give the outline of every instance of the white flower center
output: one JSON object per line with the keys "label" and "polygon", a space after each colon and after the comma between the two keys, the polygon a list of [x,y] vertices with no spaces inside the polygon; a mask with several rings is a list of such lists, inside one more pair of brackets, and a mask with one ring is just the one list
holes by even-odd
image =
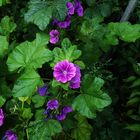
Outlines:
{"label": "white flower center", "polygon": [[64,70],[63,73],[65,75],[67,75],[67,71]]}

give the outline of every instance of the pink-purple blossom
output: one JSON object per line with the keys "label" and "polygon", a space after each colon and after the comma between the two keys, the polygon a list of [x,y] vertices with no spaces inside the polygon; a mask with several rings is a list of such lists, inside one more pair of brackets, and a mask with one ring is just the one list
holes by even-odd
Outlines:
{"label": "pink-purple blossom", "polygon": [[78,16],[82,17],[84,13],[83,7],[82,6],[80,0],[75,0],[75,12],[76,12]]}
{"label": "pink-purple blossom", "polygon": [[68,12],[67,10],[67,15],[73,15],[74,13],[75,8],[72,2],[67,2],[66,7],[67,5]]}
{"label": "pink-purple blossom", "polygon": [[38,92],[40,95],[41,96],[45,96],[46,95],[48,90],[46,85],[45,83],[42,87],[38,87]]}
{"label": "pink-purple blossom", "polygon": [[57,100],[55,99],[51,99],[53,100],[49,100],[47,104],[47,109],[53,110],[57,109],[59,105]]}
{"label": "pink-purple blossom", "polygon": [[62,113],[56,115],[56,119],[60,121],[65,120],[66,116],[66,114]]}
{"label": "pink-purple blossom", "polygon": [[0,107],[0,127],[3,125],[4,121],[4,113],[2,109]]}
{"label": "pink-purple blossom", "polygon": [[59,31],[55,29],[56,30],[51,30],[49,34],[50,36],[50,43],[55,44],[59,41]]}
{"label": "pink-purple blossom", "polygon": [[81,76],[80,67],[76,65],[75,64],[76,70],[76,75],[71,79],[69,87],[75,89],[80,88]]}
{"label": "pink-purple blossom", "polygon": [[18,140],[17,135],[11,130],[7,130],[5,133],[4,139],[5,138],[8,140]]}
{"label": "pink-purple blossom", "polygon": [[58,81],[62,83],[65,83],[71,80],[76,74],[76,68],[73,63],[69,62],[68,60],[64,60],[64,61],[59,62],[54,66],[54,70],[53,75],[56,79]]}

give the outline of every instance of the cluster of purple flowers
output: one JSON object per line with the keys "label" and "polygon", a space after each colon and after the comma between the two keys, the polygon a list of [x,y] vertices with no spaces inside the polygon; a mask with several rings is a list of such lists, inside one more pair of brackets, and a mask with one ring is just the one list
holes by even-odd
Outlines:
{"label": "cluster of purple flowers", "polygon": [[67,60],[63,60],[65,61],[58,62],[54,67],[54,70],[53,75],[56,79],[58,81],[62,83],[66,83],[69,82],[69,87],[75,89],[80,87],[81,78],[81,74],[79,66],[76,65],[72,63]]}
{"label": "cluster of purple flowers", "polygon": [[[54,19],[53,24],[53,25],[57,25],[59,28],[64,29],[69,28],[71,24],[71,19],[75,12],[76,13],[77,13],[78,16],[82,17],[84,13],[83,7],[82,6],[80,0],[75,0],[74,4],[71,2],[67,2],[66,7],[67,5],[67,14],[64,21],[60,21],[56,19]],[[55,44],[59,41],[59,31],[55,29],[56,30],[51,30],[50,33],[50,43]]]}
{"label": "cluster of purple flowers", "polygon": [[[51,113],[55,110],[59,108],[59,104],[58,100],[54,99],[50,100],[49,100],[47,104],[47,108],[44,113],[44,114],[48,116],[47,117],[46,120],[47,120],[53,117],[53,115]],[[71,107],[69,106],[65,106],[58,112],[60,113],[55,115],[55,116],[57,120],[61,121],[65,119],[68,113],[72,112],[73,111]]]}
{"label": "cluster of purple flowers", "polygon": [[[17,140],[17,137],[15,133],[11,130],[7,130],[5,133],[5,136],[1,139],[4,140]],[[0,109],[0,127],[3,125],[5,116],[4,117],[4,113],[1,107]]]}

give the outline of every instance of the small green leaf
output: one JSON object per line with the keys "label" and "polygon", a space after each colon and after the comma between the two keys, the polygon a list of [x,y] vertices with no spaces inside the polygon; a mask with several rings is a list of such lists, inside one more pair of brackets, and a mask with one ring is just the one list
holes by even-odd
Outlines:
{"label": "small green leaf", "polygon": [[53,79],[52,83],[52,87],[55,87],[59,86],[63,88],[64,90],[68,90],[68,83],[61,83],[57,81],[54,79]]}
{"label": "small green leaf", "polygon": [[21,115],[23,119],[31,119],[33,115],[32,111],[31,113],[31,108],[25,108],[21,111],[23,111]]}
{"label": "small green leaf", "polygon": [[126,127],[124,128],[131,130],[131,131],[140,132],[140,124],[131,124],[133,125],[129,125]]}
{"label": "small green leaf", "polygon": [[16,26],[16,24],[12,21],[11,20],[8,16],[6,16],[2,18],[0,25],[0,34],[3,35],[7,36],[15,30]]}
{"label": "small green leaf", "polygon": [[14,98],[15,97],[24,97],[28,96],[26,97],[32,96],[33,92],[34,92],[36,87],[37,87],[37,84],[38,86],[40,81],[40,77],[34,70],[30,70],[28,71],[27,71],[19,77],[15,83],[13,90],[12,90]]}
{"label": "small green leaf", "polygon": [[36,95],[32,97],[32,101],[35,105],[36,108],[43,106],[43,105],[45,102],[46,98],[44,96]]}
{"label": "small green leaf", "polygon": [[0,108],[3,106],[6,100],[6,99],[1,96],[0,97]]}
{"label": "small green leaf", "polygon": [[37,33],[36,38],[33,42],[27,42],[29,41],[24,42],[17,46],[14,50],[9,56],[7,62],[8,67],[10,71],[12,71],[16,70],[20,68],[32,68],[36,69],[37,68],[41,68],[42,64],[51,60],[52,58],[52,52],[48,49],[45,48],[45,46],[48,42],[49,39],[47,35],[42,34],[38,34]]}
{"label": "small green leaf", "polygon": [[5,36],[1,36],[0,34],[0,58],[3,57],[8,49],[8,48],[9,42],[8,44],[7,37]]}

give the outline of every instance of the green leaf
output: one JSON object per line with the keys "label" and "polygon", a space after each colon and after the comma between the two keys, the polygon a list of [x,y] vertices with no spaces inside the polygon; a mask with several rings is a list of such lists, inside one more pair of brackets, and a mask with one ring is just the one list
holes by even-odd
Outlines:
{"label": "green leaf", "polygon": [[72,106],[74,110],[76,110],[82,115],[88,117],[86,118],[91,118],[92,119],[96,117],[96,113],[95,108],[96,110],[95,106],[96,107],[94,103],[94,98],[92,96],[84,94],[82,94],[80,95],[74,99]]}
{"label": "green leaf", "polygon": [[72,62],[73,61],[77,59],[81,56],[81,51],[79,50],[77,50],[77,46],[73,45],[74,46],[66,47],[68,46],[63,46],[63,48],[61,49],[56,47],[53,51],[54,57],[55,58],[52,64],[51,63],[52,68],[56,63],[64,60],[68,60]]}
{"label": "green leaf", "polygon": [[44,96],[36,95],[32,97],[32,101],[35,105],[36,108],[43,106],[43,105],[45,102],[46,98]]}
{"label": "green leaf", "polygon": [[38,120],[43,120],[44,118],[44,111],[46,110],[42,109],[38,109],[37,111],[36,109],[35,115],[35,119]]}
{"label": "green leaf", "polygon": [[0,8],[2,5],[6,5],[4,4],[10,3],[10,0],[0,0]]}
{"label": "green leaf", "polygon": [[40,77],[34,70],[30,70],[28,71],[27,71],[19,77],[15,83],[13,90],[12,90],[14,98],[15,97],[24,97],[28,96],[26,97],[32,96],[33,92],[34,92],[36,87],[37,87],[37,84],[38,86],[40,81]]}
{"label": "green leaf", "polygon": [[109,23],[108,27],[112,33],[116,34],[120,39],[126,42],[134,42],[138,39],[140,38],[140,24],[137,24],[133,25],[128,22],[124,22],[120,23]]}
{"label": "green leaf", "polygon": [[8,44],[7,37],[5,36],[1,36],[0,34],[0,58],[4,56],[4,55],[8,49],[8,48],[9,42]]}
{"label": "green leaf", "polygon": [[21,115],[23,119],[31,119],[33,115],[32,111],[31,113],[31,108],[25,108],[21,111],[23,111]]}
{"label": "green leaf", "polygon": [[55,120],[48,120],[47,122],[43,121],[38,123],[33,122],[35,123],[33,124],[30,123],[31,127],[30,125],[28,129],[29,139],[32,140],[38,139],[41,140],[51,140],[51,137],[56,135],[56,134],[61,132],[62,130],[62,128],[59,122]]}
{"label": "green leaf", "polygon": [[92,78],[93,80],[92,76],[87,74],[87,75],[84,76],[83,84],[82,85],[82,89],[84,93],[93,94],[91,95],[96,94],[99,92],[100,92],[101,89],[104,83],[104,80],[98,77],[95,77],[93,81]]}
{"label": "green leaf", "polygon": [[91,125],[89,125],[86,119],[84,119],[78,118],[78,124],[76,124],[76,128],[75,126],[74,130],[72,130],[72,138],[74,138],[76,140],[91,140],[91,135],[92,129]]}
{"label": "green leaf", "polygon": [[0,25],[0,34],[3,35],[7,36],[12,32],[15,30],[16,26],[16,24],[12,21],[11,20],[8,16],[6,16],[2,18]]}
{"label": "green leaf", "polygon": [[7,62],[8,67],[10,71],[13,71],[18,69],[21,68],[21,69],[26,68],[32,68],[36,69],[37,68],[41,68],[42,64],[51,60],[52,58],[52,52],[48,49],[45,48],[45,45],[48,43],[49,37],[43,34],[37,34],[36,39],[32,42],[27,42],[29,41],[24,42],[17,46],[9,56]]}
{"label": "green leaf", "polygon": [[68,83],[61,83],[57,81],[54,79],[53,79],[52,83],[52,87],[55,87],[59,86],[63,88],[64,90],[68,90]]}
{"label": "green leaf", "polygon": [[81,115],[85,116],[89,118],[95,118],[96,116],[96,111],[99,110],[99,111],[110,104],[111,104],[111,99],[106,93],[102,93],[102,91],[100,94],[98,93],[95,95],[94,96],[86,94],[82,94],[75,98],[73,103],[72,105],[73,109],[79,111]]}
{"label": "green leaf", "polygon": [[131,130],[131,131],[140,132],[140,124],[131,124],[133,125],[129,125],[126,127],[124,128]]}
{"label": "green leaf", "polygon": [[[30,0],[28,9],[29,9],[25,15],[25,21],[29,23],[30,22],[36,24],[39,28],[41,30],[45,30],[47,26],[50,22],[50,20],[53,18],[51,17],[57,18],[61,20],[64,20],[66,13],[66,1],[64,0],[57,0],[57,1],[55,0],[51,1],[35,0]],[[55,16],[55,17],[53,16],[54,14]]]}
{"label": "green leaf", "polygon": [[0,97],[0,108],[3,106],[6,100],[6,99],[1,96]]}

